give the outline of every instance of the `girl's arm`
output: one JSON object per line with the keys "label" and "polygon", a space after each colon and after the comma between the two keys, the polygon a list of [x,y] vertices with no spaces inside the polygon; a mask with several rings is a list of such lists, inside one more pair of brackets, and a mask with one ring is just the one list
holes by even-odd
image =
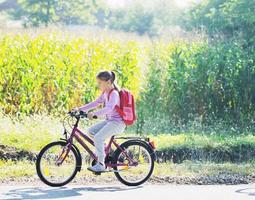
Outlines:
{"label": "girl's arm", "polygon": [[92,113],[97,116],[104,115],[105,115],[112,111],[115,107],[115,104],[116,106],[119,100],[119,96],[117,91],[115,89],[111,94],[109,100],[105,105],[105,107],[95,112]]}
{"label": "girl's arm", "polygon": [[80,107],[79,106],[79,110],[81,110],[85,112],[86,112],[96,107],[100,104],[104,102],[103,93],[96,99],[96,100],[89,103]]}

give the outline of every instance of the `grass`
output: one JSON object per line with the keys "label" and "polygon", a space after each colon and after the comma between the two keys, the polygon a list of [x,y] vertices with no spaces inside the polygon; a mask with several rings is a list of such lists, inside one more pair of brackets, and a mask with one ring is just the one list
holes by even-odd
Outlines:
{"label": "grass", "polygon": [[[1,132],[0,143],[7,145],[34,152],[38,152],[43,146],[52,141],[57,140],[61,137],[64,129],[63,128],[62,121],[61,117],[57,118],[50,116],[45,115],[41,115],[25,116],[21,120],[13,119],[9,117],[2,115],[0,118],[0,128]],[[227,135],[229,134],[221,135],[213,134],[213,135],[188,132],[181,132],[176,135],[164,134],[156,135],[144,135],[149,137],[156,142],[157,150],[165,150],[169,148],[186,147],[204,147],[213,148],[232,145],[245,144],[250,144],[255,146],[255,137],[252,133],[243,135]],[[85,124],[83,120],[79,127],[85,131],[89,124]],[[128,132],[124,135],[130,135]]]}
{"label": "grass", "polygon": [[26,161],[20,161],[16,162],[10,161],[5,162],[0,160],[0,180],[2,180],[6,178],[17,178],[27,176],[33,176],[35,173],[35,166],[33,163]]}
{"label": "grass", "polygon": [[[255,137],[252,133],[239,135],[223,134],[203,134],[196,132],[180,132],[179,134],[169,135],[171,134],[146,135],[156,142],[157,151],[159,151],[158,158],[162,161],[171,161],[175,163],[180,163],[186,160],[198,161],[221,162],[244,162],[255,159],[253,157],[255,150]],[[13,119],[7,116],[3,115],[0,118],[0,129],[1,131],[0,144],[2,144],[37,153],[47,144],[53,141],[59,140],[64,129],[61,121],[61,117],[58,118],[46,115],[22,116],[19,121],[17,118]],[[82,120],[80,125],[80,129],[85,131],[91,125]],[[125,135],[130,135],[130,133],[126,133]],[[67,128],[70,132],[70,127]],[[83,149],[79,149],[83,152]]]}
{"label": "grass", "polygon": [[20,121],[16,120],[12,120],[11,118],[1,116],[0,120],[0,124],[1,134],[0,143],[22,149],[35,152],[39,151],[43,146],[51,141],[59,138],[60,134],[63,130],[60,122],[55,119],[51,117],[41,116],[37,115],[32,117],[25,117]]}
{"label": "grass", "polygon": [[215,135],[210,135],[195,133],[181,133],[177,135],[169,135],[163,134],[151,137],[158,145],[158,150],[162,150],[166,149],[170,147],[178,147],[182,146],[189,147],[215,147],[228,145],[234,145],[247,143],[255,145],[255,136],[251,134],[243,135],[233,135],[235,136],[227,135],[223,135],[225,136],[214,134]]}
{"label": "grass", "polygon": [[[243,175],[250,175],[255,174],[255,163],[251,162],[242,164],[228,163],[224,163],[218,164],[206,162],[205,163],[201,162],[189,162],[189,161],[181,164],[165,163],[159,163],[161,164],[156,163],[154,172],[153,173],[154,176],[167,176],[180,177],[187,176],[191,177],[211,175],[216,175],[223,172],[232,173],[237,173]],[[35,164],[31,162],[25,161],[20,161],[16,162],[10,161],[6,162],[0,161],[0,180],[3,180],[7,178],[35,177],[36,177]],[[87,177],[86,178],[92,177],[96,177],[92,173],[87,170],[86,171],[87,165],[83,163],[82,170],[78,173],[77,178]],[[114,176],[113,173],[105,173],[101,176],[106,177],[110,177]]]}
{"label": "grass", "polygon": [[162,175],[183,176],[189,176],[208,175],[213,175],[217,174],[221,172],[240,173],[245,175],[254,174],[255,172],[255,166],[253,162],[241,164],[231,163],[221,163],[199,162],[193,162],[187,161],[185,162],[180,164],[166,163],[161,164],[161,163],[156,165],[156,169],[154,173],[154,175],[158,175],[162,176]]}
{"label": "grass", "polygon": [[[0,128],[1,132],[0,143],[26,150],[38,153],[43,146],[52,141],[60,139],[63,128],[61,121],[61,117],[57,118],[45,115],[36,115],[28,117],[24,117],[20,120],[14,120],[9,117],[1,115],[0,120]],[[255,146],[255,137],[251,134],[235,136],[227,135],[216,135],[218,134],[209,135],[194,133],[187,133],[183,132],[177,135],[171,135],[161,134],[156,136],[154,135],[149,135],[150,138],[155,141],[158,150],[163,151],[170,148],[191,147],[219,147],[240,144],[250,144]],[[189,161],[184,161],[183,163],[177,164],[166,162],[168,163],[156,163],[154,175],[159,176],[190,176],[211,175],[216,174],[221,172],[240,173],[244,175],[255,174],[255,162],[251,161],[243,163],[221,163]],[[28,177],[36,177],[35,167],[34,163],[25,160],[16,162],[10,161],[5,162],[0,160],[0,180],[3,180],[7,178]],[[83,163],[82,169],[76,178],[89,177],[93,177],[95,176],[86,170],[87,165]],[[81,123],[80,126],[84,131],[88,126],[89,124]],[[103,175],[104,177],[113,176],[112,172]]]}

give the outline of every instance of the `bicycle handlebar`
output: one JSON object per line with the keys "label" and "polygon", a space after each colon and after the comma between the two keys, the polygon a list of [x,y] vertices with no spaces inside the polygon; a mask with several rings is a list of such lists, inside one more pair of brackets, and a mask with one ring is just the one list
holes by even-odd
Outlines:
{"label": "bicycle handlebar", "polygon": [[[80,118],[87,118],[88,114],[85,112],[80,110],[78,111],[69,111],[68,114],[73,117]],[[94,114],[93,119],[97,119],[97,116],[95,115]]]}

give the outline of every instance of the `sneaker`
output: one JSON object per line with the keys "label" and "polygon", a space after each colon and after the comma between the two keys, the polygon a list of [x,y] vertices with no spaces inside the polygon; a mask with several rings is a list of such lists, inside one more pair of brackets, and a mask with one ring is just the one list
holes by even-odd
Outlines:
{"label": "sneaker", "polygon": [[98,163],[93,166],[86,168],[90,171],[95,172],[101,172],[105,171],[105,165],[102,164],[98,162]]}

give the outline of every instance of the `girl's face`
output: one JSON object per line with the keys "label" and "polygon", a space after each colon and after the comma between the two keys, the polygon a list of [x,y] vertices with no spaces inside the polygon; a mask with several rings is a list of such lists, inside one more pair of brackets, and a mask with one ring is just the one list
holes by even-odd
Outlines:
{"label": "girl's face", "polygon": [[106,91],[111,85],[111,84],[110,80],[107,81],[99,79],[100,78],[95,79],[97,80],[97,84],[99,88],[102,92]]}

